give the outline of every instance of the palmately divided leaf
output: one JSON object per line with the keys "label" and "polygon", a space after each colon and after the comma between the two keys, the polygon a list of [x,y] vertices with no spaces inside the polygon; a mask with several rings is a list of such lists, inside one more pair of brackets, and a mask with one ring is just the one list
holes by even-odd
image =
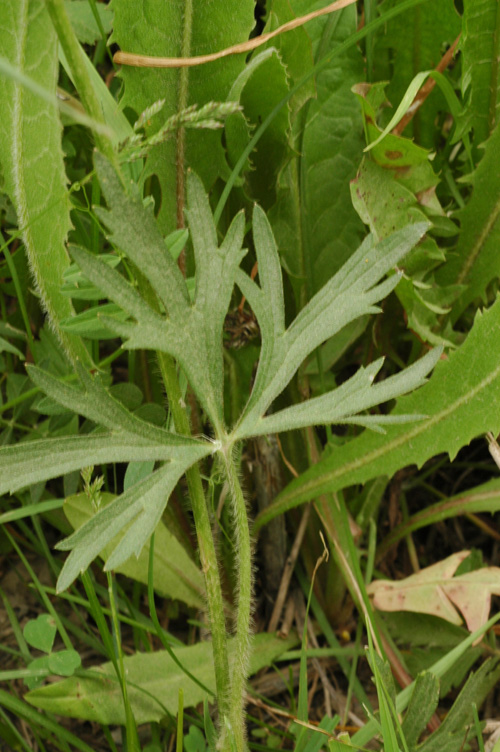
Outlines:
{"label": "palmately divided leaf", "polygon": [[70,253],[86,277],[91,282],[110,299],[119,305],[130,315],[140,322],[154,323],[157,327],[164,325],[164,320],[154,311],[147,304],[135,289],[126,281],[122,275],[98,257],[79,247],[71,246]]}
{"label": "palmately divided leaf", "polygon": [[[258,318],[262,318],[263,340],[269,338],[269,344],[263,345],[263,376],[258,380],[237,431],[238,439],[261,432],[257,426],[274,399],[281,393],[305,358],[318,346],[356,318],[380,310],[373,305],[390,293],[400,279],[398,274],[379,282],[411,249],[420,239],[428,227],[428,223],[419,223],[406,227],[375,245],[371,236],[367,237],[360,247],[329,282],[315,295],[286,331],[281,330],[282,320],[273,308],[269,314],[269,304],[265,305],[265,291],[247,281],[242,284],[242,272],[238,277],[238,283],[252,305]],[[278,256],[271,232],[263,232],[263,226],[267,221],[264,216],[257,213],[259,230],[255,237],[256,248],[263,254]],[[282,306],[282,292],[274,269],[273,282],[269,284],[269,300],[276,296],[276,306]]]}
{"label": "palmately divided leaf", "polygon": [[141,200],[132,183],[128,194],[114,169],[104,157],[96,151],[94,161],[100,184],[108,206],[108,211],[98,207],[94,209],[96,214],[111,231],[111,239],[138,267],[148,279],[166,308],[170,316],[182,319],[187,310],[189,298],[183,277],[178,267],[167,250],[164,241],[151,210],[145,209]]}
{"label": "palmately divided leaf", "polygon": [[463,345],[446,360],[438,362],[432,379],[420,389],[418,393],[401,397],[391,415],[425,412],[429,419],[410,426],[390,426],[386,436],[380,437],[366,432],[345,444],[294,480],[279,494],[274,503],[256,519],[257,527],[293,507],[324,494],[383,475],[390,476],[399,469],[411,464],[421,465],[436,454],[447,452],[453,460],[459,450],[474,438],[489,431],[496,435],[500,432],[500,364],[498,356],[498,344],[500,340],[500,298],[490,309],[478,312],[472,329]]}
{"label": "palmately divided leaf", "polygon": [[339,424],[348,423],[368,426],[374,429],[384,424],[399,423],[424,418],[420,415],[403,415],[395,416],[387,415],[361,416],[356,414],[362,411],[414,390],[423,385],[429,372],[433,369],[442,352],[442,348],[436,348],[414,364],[401,372],[374,385],[374,378],[384,363],[382,358],[365,368],[360,368],[355,375],[338,388],[328,393],[280,411],[260,420],[256,428],[256,434],[276,433],[312,425]]}
{"label": "palmately divided leaf", "polygon": [[220,248],[218,247],[216,231],[209,203],[201,181],[193,172],[188,175],[187,188],[188,208],[186,212],[193,244],[196,266],[196,284],[194,305],[192,313],[193,327],[196,321],[200,334],[204,332],[207,362],[214,393],[219,404],[223,403],[223,364],[222,345],[224,321],[231,300],[237,269],[246,252],[242,247],[245,222],[244,213],[240,212],[233,221]]}
{"label": "palmately divided leaf", "polygon": [[169,444],[161,444],[156,441],[146,441],[134,435],[108,432],[94,435],[70,436],[35,441],[0,447],[0,494],[8,492],[12,493],[35,483],[57,477],[90,465],[99,465],[103,463],[158,460],[163,461],[183,456],[184,452],[197,451],[203,456],[210,454],[213,448],[211,444],[205,443],[198,447],[173,446]]}
{"label": "palmately divided leaf", "polygon": [[84,391],[71,386],[57,379],[47,372],[33,366],[26,366],[32,381],[57,403],[115,432],[119,429],[149,442],[155,442],[159,445],[182,446],[200,446],[200,442],[192,438],[171,433],[160,427],[142,420],[129,411],[122,403],[117,400],[105,389],[100,380],[99,376],[91,377],[83,368],[79,368],[79,374],[84,386]]}
{"label": "palmately divided leaf", "polygon": [[168,462],[157,471],[132,487],[105,507],[68,538],[57,545],[60,550],[72,550],[59,576],[57,587],[59,591],[66,589],[80,573],[85,571],[94,558],[121,532],[126,531],[107,560],[105,569],[109,570],[117,568],[133,555],[137,557],[155,529],[160,519],[172,491],[182,474],[193,464],[207,453],[204,448],[188,447],[182,449],[177,459]]}

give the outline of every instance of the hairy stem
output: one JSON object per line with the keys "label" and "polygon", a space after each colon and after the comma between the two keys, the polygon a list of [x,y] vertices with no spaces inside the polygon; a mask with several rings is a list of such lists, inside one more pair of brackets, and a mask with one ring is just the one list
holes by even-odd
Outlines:
{"label": "hairy stem", "polygon": [[[186,474],[200,552],[200,559],[205,577],[215,671],[218,707],[222,727],[230,709],[229,668],[227,649],[227,640],[221,584],[217,558],[208,511],[198,466],[194,464]],[[189,420],[184,407],[174,362],[170,355],[158,351],[157,356],[177,432],[186,435],[190,434]]]}
{"label": "hairy stem", "polygon": [[[252,572],[252,550],[248,520],[247,508],[230,448],[225,447],[221,452],[225,477],[229,487],[235,533],[236,566],[238,573],[238,603],[235,642],[231,672],[231,692],[229,714],[230,728],[223,729],[223,740],[222,749],[235,749],[242,752],[246,749],[244,713],[244,701],[249,664],[251,640],[252,594],[253,589]],[[232,736],[232,741],[226,737],[229,732]]]}

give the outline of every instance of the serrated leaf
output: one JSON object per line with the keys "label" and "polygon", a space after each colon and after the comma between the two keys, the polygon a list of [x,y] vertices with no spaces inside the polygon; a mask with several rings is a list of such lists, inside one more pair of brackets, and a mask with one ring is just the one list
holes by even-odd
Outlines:
{"label": "serrated leaf", "polygon": [[90,564],[117,535],[123,533],[106,560],[105,569],[109,571],[120,567],[133,555],[137,558],[157,526],[172,491],[182,474],[193,464],[204,456],[208,452],[192,447],[182,449],[182,454],[166,463],[154,473],[138,483],[116,498],[70,536],[56,546],[61,550],[72,550],[58,578],[57,587],[58,591],[65,590],[81,572],[85,571]]}
{"label": "serrated leaf", "polygon": [[458,752],[463,746],[467,726],[473,721],[473,705],[480,707],[491,690],[495,685],[500,675],[497,658],[488,658],[477,671],[470,675],[453,705],[439,728],[417,747],[418,752]]}
{"label": "serrated leaf", "polygon": [[[140,653],[124,657],[124,667],[127,673],[129,698],[137,724],[160,721],[168,712],[175,717],[178,710],[179,686],[184,690],[184,707],[193,707],[206,698],[206,693],[187,677],[165,650],[151,653]],[[98,668],[94,677],[74,677],[28,693],[24,698],[36,707],[61,715],[95,721],[106,724],[125,724],[123,702],[112,664],[108,663]],[[215,680],[211,642],[203,642],[173,649],[181,663],[215,694]],[[270,634],[263,633],[255,636],[250,661],[250,675],[269,665],[281,654],[295,645],[297,641],[295,634],[285,640]],[[229,649],[234,651],[234,644],[230,640]]]}
{"label": "serrated leaf", "polygon": [[256,525],[260,526],[277,515],[323,493],[330,492],[383,475],[391,476],[397,470],[409,464],[420,466],[429,458],[441,452],[448,452],[452,460],[461,447],[466,445],[475,437],[489,430],[496,435],[500,430],[500,366],[497,355],[500,338],[500,299],[490,309],[477,314],[474,325],[465,343],[445,361],[439,362],[429,383],[422,387],[417,394],[400,398],[392,414],[425,413],[429,418],[411,426],[390,426],[384,438],[365,433],[341,447],[337,447],[334,453],[324,458],[281,492],[271,507],[257,518]]}
{"label": "serrated leaf", "polygon": [[462,91],[467,99],[466,112],[465,116],[469,124],[474,130],[474,141],[477,146],[485,141],[492,132],[498,120],[498,104],[500,100],[500,75],[498,53],[498,40],[500,33],[500,16],[498,12],[498,5],[495,0],[464,0],[463,33],[461,41],[462,63]]}
{"label": "serrated leaf", "polygon": [[[162,0],[146,0],[138,16],[135,0],[122,0],[115,8],[113,40],[122,50],[145,54],[176,57],[216,52],[238,42],[247,41],[254,24],[254,0],[241,0],[228,11],[226,3],[218,1],[207,4],[206,0],[194,0],[191,14],[185,13],[185,3],[179,0],[166,3]],[[120,73],[124,83],[123,106],[132,108],[138,115],[159,98],[166,98],[165,110],[172,114],[192,104],[202,105],[211,101],[225,101],[232,84],[245,65],[244,55],[235,55],[213,63],[182,71],[143,69],[125,66]],[[175,230],[177,209],[176,182],[176,138],[154,148],[148,157],[143,178],[157,174],[161,190],[159,223],[163,232]],[[206,130],[186,133],[185,166],[194,166],[208,191],[219,176],[223,176],[228,170],[220,133]],[[164,123],[158,114],[146,130],[148,136],[156,132]],[[179,85],[180,77],[184,79],[184,88]]]}
{"label": "serrated leaf", "polygon": [[[61,126],[57,109],[9,77],[2,74],[0,78],[0,96],[4,106],[0,124],[0,158],[6,191],[10,197],[20,221],[20,227],[36,288],[53,327],[66,352],[73,360],[77,357],[90,364],[90,358],[82,340],[59,329],[59,321],[73,314],[71,302],[60,293],[62,276],[70,262],[65,247],[66,236],[71,226],[69,201],[61,145]],[[2,15],[0,21],[0,55],[13,63],[19,71],[55,94],[58,74],[57,38],[43,0],[6,0],[2,5]]]}
{"label": "serrated leaf", "polygon": [[[307,31],[308,26],[302,26],[275,37],[269,44],[277,49],[282,60],[286,67],[287,73],[292,85],[298,82],[311,68],[313,64],[312,47],[311,39]],[[295,2],[293,11],[289,0],[272,0],[267,17],[267,21],[263,33],[271,32],[296,18],[300,13]],[[315,96],[316,90],[314,80],[310,78],[293,96],[290,102],[290,107],[292,120],[308,99]],[[312,9],[310,5],[305,12]]]}
{"label": "serrated leaf", "polygon": [[[206,596],[203,576],[200,570],[188,555],[183,547],[160,519],[155,531],[155,540],[153,581],[154,589],[160,596],[179,600],[197,609],[204,608]],[[89,499],[84,493],[65,499],[63,510],[71,525],[76,530],[93,517],[93,510]],[[117,572],[144,584],[148,584],[149,554],[149,540],[138,557],[133,556],[117,568]],[[100,554],[105,560],[117,545],[122,535],[108,543]],[[116,497],[107,493],[101,493],[101,503],[107,506]]]}
{"label": "serrated leaf", "polygon": [[[225,128],[227,154],[231,167],[235,165],[250,139],[252,131],[263,122],[281,100],[287,95],[289,88],[286,69],[275,48],[270,48],[255,55],[236,79],[228,95],[228,101],[237,101],[243,106],[243,111],[229,116],[226,121]],[[288,139],[290,127],[289,105],[281,109],[261,138],[257,147],[249,157],[245,178],[251,196],[259,201],[262,206],[269,207],[275,202],[276,195],[275,188],[278,174],[288,150]]]}
{"label": "serrated leaf", "polygon": [[488,285],[500,276],[500,264],[498,250],[500,239],[500,175],[497,166],[500,156],[500,124],[498,124],[485,146],[484,155],[479,165],[471,177],[473,192],[464,209],[460,210],[456,216],[460,220],[461,230],[456,251],[449,254],[447,262],[436,274],[436,279],[441,286],[450,285],[465,285],[463,292],[453,306],[450,319],[454,323],[469,304],[477,299],[485,299]]}

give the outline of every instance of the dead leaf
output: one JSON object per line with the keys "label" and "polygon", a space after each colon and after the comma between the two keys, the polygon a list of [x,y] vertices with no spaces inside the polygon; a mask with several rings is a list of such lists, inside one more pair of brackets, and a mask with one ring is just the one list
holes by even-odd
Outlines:
{"label": "dead leaf", "polygon": [[461,551],[407,578],[397,581],[379,580],[371,583],[367,591],[372,598],[374,607],[383,611],[406,611],[424,613],[437,616],[457,625],[461,624],[462,620],[456,609],[463,615],[469,631],[473,632],[485,624],[488,618],[493,594],[500,595],[500,567],[488,567],[476,570],[457,577],[453,576],[460,563],[469,555],[470,551]]}

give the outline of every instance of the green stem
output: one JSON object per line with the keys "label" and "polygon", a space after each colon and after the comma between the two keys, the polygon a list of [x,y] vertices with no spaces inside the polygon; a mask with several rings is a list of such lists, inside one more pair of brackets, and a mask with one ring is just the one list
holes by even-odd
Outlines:
{"label": "green stem", "polygon": [[[177,211],[177,228],[184,227],[185,176],[185,140],[186,136],[185,127],[180,127],[177,133],[176,156],[176,179]],[[181,57],[189,57],[191,53],[191,43],[193,16],[193,0],[185,0],[184,13],[184,24],[181,51]],[[177,112],[180,112],[188,107],[189,78],[189,68],[185,67],[180,69],[179,78],[179,86]]]}
{"label": "green stem", "polygon": [[[229,715],[229,666],[227,650],[227,638],[221,584],[217,558],[208,511],[200,475],[199,467],[195,465],[188,470],[186,474],[200,552],[200,557],[206,584],[215,672],[218,706],[221,724],[225,724],[223,719]],[[177,432],[184,435],[190,435],[190,428],[188,418],[184,408],[174,361],[168,354],[158,352],[157,356]]]}
{"label": "green stem", "polygon": [[[70,68],[73,80],[88,115],[99,123],[105,124],[100,104],[85,64],[85,54],[82,49],[75,34],[68,16],[64,0],[46,0],[46,5],[54,27]],[[110,160],[120,174],[117,158],[110,138],[104,133],[94,132],[97,148]]]}
{"label": "green stem", "polygon": [[[223,740],[222,749],[235,749],[239,752],[246,750],[244,714],[244,702],[249,665],[251,638],[252,593],[253,589],[252,566],[252,553],[247,508],[230,448],[225,446],[221,453],[226,478],[229,488],[232,505],[232,511],[235,533],[236,567],[238,574],[238,604],[235,641],[232,665],[230,708],[229,717],[230,728],[223,731]],[[232,739],[225,739],[225,733],[232,733]]]}

